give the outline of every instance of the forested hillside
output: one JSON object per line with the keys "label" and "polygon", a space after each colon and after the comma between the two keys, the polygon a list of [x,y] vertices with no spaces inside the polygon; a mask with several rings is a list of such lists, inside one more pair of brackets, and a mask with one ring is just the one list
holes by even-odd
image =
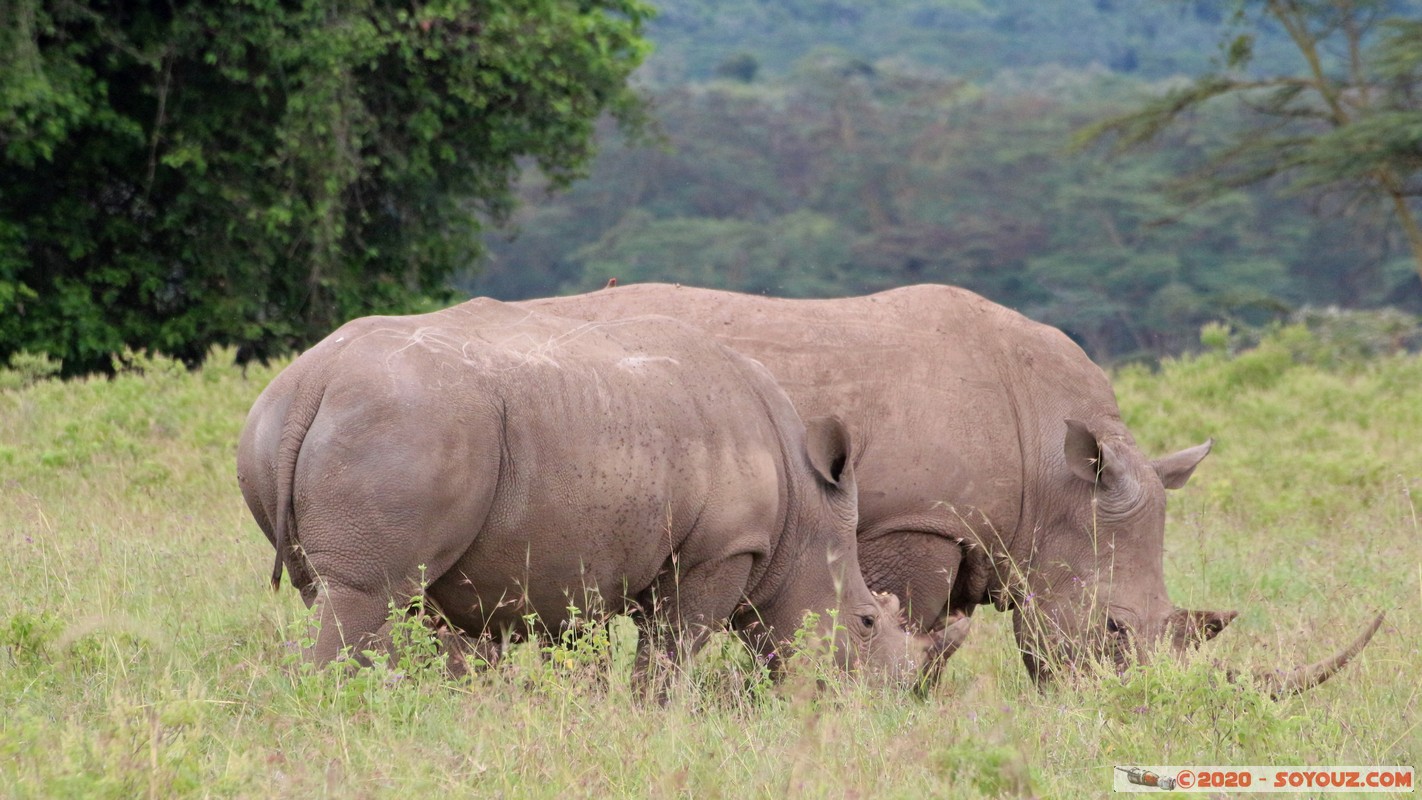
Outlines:
{"label": "forested hillside", "polygon": [[[856,4],[739,2],[726,7],[674,0],[651,29],[659,50],[651,60],[653,107],[664,141],[631,145],[608,133],[588,179],[553,197],[534,179],[526,182],[516,236],[494,235],[481,275],[465,288],[505,298],[600,288],[608,279],[673,281],[790,296],[844,295],[926,280],[964,285],[1068,331],[1100,359],[1161,355],[1197,345],[1201,324],[1219,319],[1240,328],[1266,324],[1304,306],[1422,308],[1422,290],[1400,235],[1378,206],[1349,196],[1290,193],[1279,180],[1187,199],[1172,190],[1253,113],[1238,102],[1208,109],[1145,149],[1113,156],[1103,144],[1072,147],[1075,134],[1183,81],[1139,77],[1204,66],[1231,27],[1224,4],[1133,2],[947,3],[892,3],[872,14]],[[1273,54],[1250,63],[1261,68],[1288,54],[1265,24],[1254,47]],[[1122,47],[1152,54],[1146,62],[1114,63],[1109,53]],[[674,61],[686,66],[687,83],[662,83]],[[939,18],[978,21],[971,25],[929,24]],[[814,49],[820,44],[844,44],[857,50]],[[964,42],[975,35],[984,48],[975,52]]]}
{"label": "forested hillside", "polygon": [[125,351],[160,351],[195,366],[213,346],[234,345],[243,361],[303,349],[349,317],[422,310],[457,300],[457,290],[509,299],[599,287],[609,279],[677,281],[783,295],[843,295],[925,280],[963,285],[1064,329],[1100,360],[1155,358],[1198,345],[1202,324],[1223,321],[1245,337],[1306,307],[1422,309],[1422,0],[516,0],[398,6],[367,0],[340,5],[304,0],[278,12],[239,4],[17,0],[0,32],[0,365],[46,353],[69,375],[118,369]]}
{"label": "forested hillside", "polygon": [[[1227,43],[1250,54],[1240,70],[1288,72],[1302,60],[1282,29],[1265,16],[1235,13],[1237,2],[1128,0],[894,1],[872,11],[860,3],[662,0],[647,33],[658,47],[642,74],[664,141],[627,145],[608,128],[591,176],[562,195],[550,196],[536,178],[526,180],[514,235],[495,233],[480,276],[464,288],[500,298],[600,288],[608,280],[667,280],[789,296],[834,296],[925,281],[961,284],[1068,331],[1098,358],[1149,357],[1194,347],[1207,320],[1253,328],[1308,306],[1422,308],[1422,287],[1386,208],[1348,196],[1289,192],[1280,178],[1203,197],[1176,192],[1214,149],[1225,148],[1252,112],[1244,103],[1208,108],[1145,149],[1112,155],[1104,145],[1071,146],[1079,131],[1222,66]],[[1415,3],[1378,3],[1377,14],[1416,14]],[[1323,58],[1338,66],[1342,54],[1330,49]]]}
{"label": "forested hillside", "polygon": [[[1218,55],[1222,34],[1230,30],[1235,4],[1229,0],[886,0],[882,3],[838,0],[654,0],[659,13],[647,31],[658,47],[643,75],[661,85],[706,79],[720,72],[745,70],[747,55],[768,73],[783,74],[804,56],[820,48],[834,47],[868,63],[888,58],[978,78],[1004,70],[1051,64],[1077,69],[1099,65],[1117,72],[1155,77],[1202,72]],[[1260,55],[1267,66],[1288,56],[1283,32],[1272,28],[1261,35]]]}

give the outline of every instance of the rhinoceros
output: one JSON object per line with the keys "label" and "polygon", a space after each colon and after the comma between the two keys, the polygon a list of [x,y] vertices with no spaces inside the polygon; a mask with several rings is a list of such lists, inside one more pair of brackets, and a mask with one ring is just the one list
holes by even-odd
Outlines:
{"label": "rhinoceros", "polygon": [[714,625],[727,622],[767,659],[796,631],[807,611],[818,612],[825,635],[838,637],[837,658],[907,682],[934,662],[935,639],[906,633],[891,604],[871,594],[860,573],[855,537],[856,497],[851,441],[837,418],[802,420],[765,368],[671,319],[650,317],[589,325],[481,299],[422,316],[361,318],[347,323],[295,360],[258,396],[241,435],[237,457],[239,484],[254,518],[276,550],[273,588],[286,570],[320,624],[307,658],[324,664],[351,645],[358,653],[375,641],[392,603],[405,604],[420,590],[456,628],[472,633],[524,632],[547,633],[570,623],[570,607],[632,613],[640,619],[639,675],[653,659],[682,660],[696,651]]}
{"label": "rhinoceros", "polygon": [[[662,284],[640,284],[566,297],[522,301],[523,307],[591,320],[608,320],[651,310],[690,323],[769,368],[803,414],[840,413],[857,442],[860,562],[870,587],[902,598],[911,619],[927,631],[987,604],[1014,612],[1014,631],[1026,668],[1040,682],[1086,658],[1116,662],[1145,661],[1163,641],[1179,651],[1215,636],[1237,615],[1235,611],[1192,611],[1178,608],[1168,599],[1163,572],[1166,489],[1180,489],[1212,447],[1210,441],[1152,461],[1141,452],[1123,421],[1108,377],[1066,335],[964,289],[938,285],[911,286],[862,297],[820,300],[781,299]],[[1275,695],[1298,691],[1323,681],[1361,650],[1381,622],[1380,616],[1348,648],[1330,660],[1265,677]]]}

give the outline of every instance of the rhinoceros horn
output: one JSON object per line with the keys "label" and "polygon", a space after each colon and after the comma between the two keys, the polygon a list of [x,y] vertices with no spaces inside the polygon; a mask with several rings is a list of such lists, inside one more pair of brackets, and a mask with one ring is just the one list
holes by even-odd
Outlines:
{"label": "rhinoceros horn", "polygon": [[[1267,689],[1271,697],[1277,700],[1312,689],[1327,680],[1361,652],[1369,642],[1384,620],[1385,612],[1379,612],[1375,618],[1347,648],[1332,657],[1309,665],[1297,667],[1289,671],[1277,670],[1257,671],[1254,675],[1255,683]],[[1237,673],[1230,672],[1231,681],[1236,677]]]}

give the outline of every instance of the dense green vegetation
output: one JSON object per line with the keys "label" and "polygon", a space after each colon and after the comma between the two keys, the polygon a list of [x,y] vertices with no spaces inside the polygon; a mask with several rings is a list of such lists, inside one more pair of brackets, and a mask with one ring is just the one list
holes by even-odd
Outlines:
{"label": "dense green vegetation", "polygon": [[1186,85],[1154,98],[1137,111],[1095,126],[1090,135],[1118,134],[1127,146],[1150,140],[1190,111],[1225,98],[1243,102],[1255,112],[1213,152],[1200,173],[1181,183],[1204,196],[1286,175],[1297,186],[1319,193],[1348,190],[1358,202],[1386,205],[1403,233],[1417,273],[1422,277],[1422,230],[1410,201],[1417,193],[1422,164],[1416,120],[1421,113],[1416,92],[1422,73],[1422,21],[1384,16],[1396,4],[1387,0],[1353,0],[1337,3],[1304,3],[1287,0],[1257,0],[1241,4],[1284,29],[1297,50],[1299,66],[1282,74],[1259,76],[1246,72],[1253,59],[1254,39],[1244,35],[1234,41],[1227,62]]}
{"label": "dense green vegetation", "polygon": [[1373,306],[1391,304],[1422,311],[1422,289],[1402,242],[1384,215],[1316,215],[1306,198],[1280,196],[1273,185],[1225,190],[1206,203],[1189,202],[1166,191],[1173,176],[1189,170],[1239,126],[1243,112],[1225,106],[1127,158],[1112,158],[1104,149],[1070,150],[1074,131],[1139,103],[1144,87],[1121,78],[1054,69],[1004,74],[985,84],[884,64],[870,68],[827,55],[802,64],[793,76],[748,84],[720,81],[660,91],[654,105],[669,145],[662,149],[614,143],[605,148],[589,179],[550,199],[538,185],[528,185],[517,238],[491,240],[491,258],[470,291],[508,298],[600,288],[609,278],[670,281],[792,296],[854,294],[927,280],[965,286],[1072,333],[1097,358],[1177,352],[1192,345],[1200,325],[1210,319],[1257,326],[1303,305]]}
{"label": "dense green vegetation", "polygon": [[[865,5],[834,0],[685,0],[474,4],[451,0],[404,9],[365,1],[333,10],[318,0],[285,5],[101,5],[12,0],[0,33],[0,365],[20,351],[49,353],[67,374],[110,369],[123,348],[163,352],[195,364],[212,344],[236,345],[243,360],[300,349],[352,315],[427,309],[462,291],[512,299],[653,279],[800,296],[850,294],[924,280],[963,285],[1064,329],[1100,360],[1154,359],[1191,348],[1203,322],[1259,327],[1306,306],[1422,310],[1422,230],[1415,223],[1422,4],[1415,0],[906,0]],[[1141,147],[1122,153],[1089,133],[1114,132]],[[512,214],[517,237],[493,231]],[[661,138],[643,135],[646,110]]]}
{"label": "dense green vegetation", "polygon": [[195,363],[213,343],[240,345],[247,357],[304,346],[354,315],[416,306],[447,295],[446,278],[477,255],[482,219],[503,217],[522,160],[534,161],[558,185],[579,174],[590,155],[593,124],[604,112],[634,122],[641,108],[625,81],[647,52],[640,26],[649,9],[635,0],[473,3],[468,0],[441,0],[407,8],[379,2],[127,3],[7,0],[0,9],[0,361],[18,350],[42,351],[61,359],[70,374],[104,368],[125,346],[158,350]]}
{"label": "dense green vegetation", "polygon": [[[12,797],[255,796],[623,796],[1100,797],[1116,764],[1415,764],[1422,750],[1416,677],[1422,665],[1422,538],[1417,497],[1422,488],[1421,359],[1415,356],[1358,357],[1375,343],[1367,330],[1337,324],[1314,331],[1289,327],[1242,351],[1222,328],[1207,332],[1207,353],[1116,375],[1123,412],[1147,452],[1168,452],[1214,435],[1217,448],[1186,488],[1172,494],[1165,565],[1173,600],[1192,607],[1239,608],[1244,614],[1198,658],[1040,694],[1031,686],[1014,650],[1007,617],[984,608],[937,691],[924,701],[838,680],[815,692],[815,659],[802,659],[786,684],[745,688],[746,672],[733,647],[711,648],[666,709],[642,707],[628,695],[628,628],[620,623],[548,655],[520,649],[509,663],[464,682],[448,681],[418,648],[403,661],[354,673],[306,671],[293,658],[303,613],[295,591],[268,589],[271,550],[242,503],[233,472],[235,439],[245,411],[277,368],[236,368],[232,349],[215,352],[196,373],[168,360],[134,357],[114,379],[50,380],[40,358],[0,376],[0,545],[6,554],[0,594],[0,785]],[[1365,654],[1334,681],[1306,695],[1276,703],[1247,687],[1227,684],[1213,661],[1239,666],[1321,657],[1379,608],[1389,609],[1389,620]]]}
{"label": "dense green vegetation", "polygon": [[[647,28],[658,49],[648,64],[649,79],[661,84],[676,84],[743,72],[751,60],[762,72],[781,75],[814,50],[832,46],[868,63],[888,58],[978,79],[1005,70],[1056,64],[1073,70],[1099,67],[1148,78],[1200,73],[1222,58],[1220,38],[1237,27],[1235,0],[888,0],[872,4],[832,0],[660,0],[658,17]],[[1276,64],[1288,57],[1287,38],[1272,25],[1259,36],[1259,55],[1265,64]]]}
{"label": "dense green vegetation", "polygon": [[[1200,324],[1219,319],[1241,327],[1282,319],[1304,306],[1422,310],[1422,284],[1409,248],[1418,161],[1416,20],[1422,5],[1392,0],[1189,2],[899,2],[869,10],[837,2],[710,4],[672,0],[650,30],[660,48],[646,71],[663,144],[608,144],[588,180],[550,198],[537,176],[526,182],[516,238],[494,236],[482,274],[459,283],[471,292],[510,298],[598,288],[609,279],[671,281],[794,296],[854,294],[923,280],[963,285],[1069,332],[1097,359],[1154,358],[1192,347]],[[1116,131],[1140,146],[1124,154],[1086,136]],[[1123,52],[1149,54],[1123,64]]]}

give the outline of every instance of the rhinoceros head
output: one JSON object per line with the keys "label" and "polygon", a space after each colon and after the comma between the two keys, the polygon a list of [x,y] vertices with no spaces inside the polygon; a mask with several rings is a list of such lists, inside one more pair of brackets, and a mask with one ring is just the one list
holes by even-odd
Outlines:
{"label": "rhinoceros head", "polygon": [[806,456],[818,491],[806,492],[808,498],[816,498],[800,509],[803,530],[817,531],[817,541],[806,542],[812,551],[827,554],[822,561],[812,556],[803,562],[793,590],[797,600],[781,604],[793,610],[825,608],[834,612],[821,619],[821,636],[834,643],[836,658],[843,667],[907,686],[934,681],[939,666],[961,642],[966,627],[932,635],[908,631],[896,596],[870,592],[859,565],[856,533],[857,517],[857,492],[849,432],[837,417],[820,417],[806,421]]}
{"label": "rhinoceros head", "polygon": [[[1015,600],[1014,630],[1029,673],[1040,681],[1087,659],[1104,661],[1122,669],[1131,661],[1146,662],[1162,644],[1181,651],[1214,637],[1237,615],[1231,611],[1191,611],[1175,607],[1167,596],[1163,571],[1166,489],[1181,488],[1211,448],[1211,441],[1151,462],[1140,451],[1118,421],[1104,421],[1093,425],[1068,419],[1058,468],[1047,470],[1049,487],[1040,513],[1041,525],[1029,543],[1030,551],[1012,553],[1014,563],[1020,565]],[[1056,463],[1049,452],[1043,455],[1048,464]]]}

